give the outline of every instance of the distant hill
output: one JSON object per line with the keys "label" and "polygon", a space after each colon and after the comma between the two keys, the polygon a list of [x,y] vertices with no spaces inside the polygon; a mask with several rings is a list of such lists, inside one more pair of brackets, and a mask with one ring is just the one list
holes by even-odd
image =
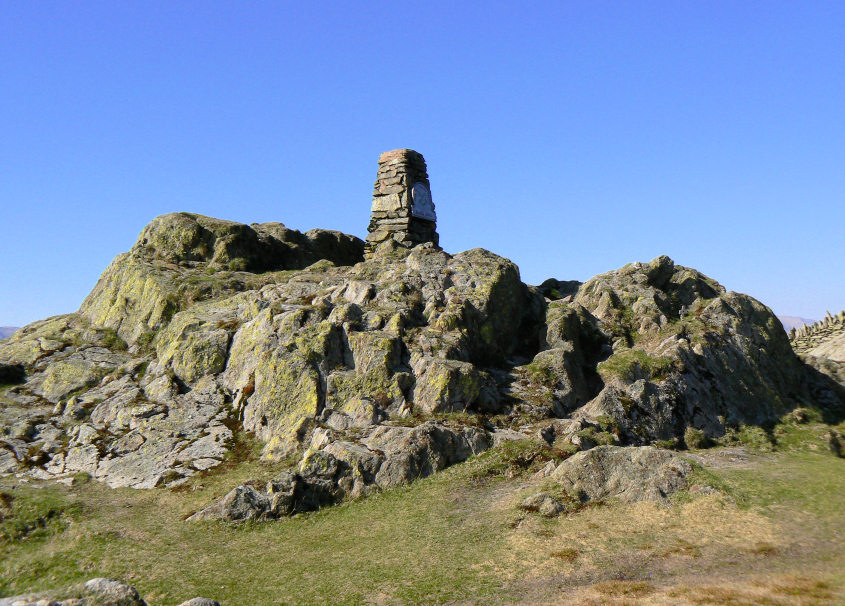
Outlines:
{"label": "distant hill", "polygon": [[778,319],[780,320],[784,327],[787,332],[792,328],[799,328],[804,325],[809,325],[814,324],[817,320],[793,316],[785,316],[777,315]]}
{"label": "distant hill", "polygon": [[19,327],[11,327],[5,326],[0,328],[0,339],[5,339],[12,335]]}

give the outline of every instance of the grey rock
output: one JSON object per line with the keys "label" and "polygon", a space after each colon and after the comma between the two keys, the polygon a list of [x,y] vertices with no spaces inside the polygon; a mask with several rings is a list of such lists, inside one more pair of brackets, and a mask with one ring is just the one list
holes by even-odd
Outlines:
{"label": "grey rock", "polygon": [[[728,292],[712,279],[663,257],[603,274],[582,284],[551,280],[538,287],[525,286],[514,263],[481,248],[450,256],[431,240],[407,249],[421,234],[392,209],[377,214],[379,250],[364,260],[361,240],[333,232],[296,232],[276,223],[250,226],[183,213],[161,216],[145,228],[132,250],[116,258],[78,312],[33,323],[0,344],[0,363],[24,368],[26,382],[4,390],[0,417],[3,469],[27,466],[32,474],[51,477],[82,469],[112,486],[172,486],[225,460],[235,426],[265,442],[262,458],[273,461],[303,451],[305,458],[274,506],[268,492],[269,518],[373,492],[434,473],[519,434],[538,433],[551,447],[586,449],[605,441],[638,444],[683,437],[689,426],[715,438],[732,425],[770,422],[802,402],[812,400],[828,411],[842,410],[845,394],[832,378],[844,371],[825,357],[817,371],[795,357],[778,322],[767,308],[749,297]],[[514,434],[422,421],[434,415],[468,425],[465,414],[498,414]],[[385,173],[379,198],[394,196],[397,175]],[[418,427],[398,427],[390,418]]]}
{"label": "grey rock", "polygon": [[179,606],[221,606],[219,602],[215,600],[207,598],[200,597],[196,597],[191,599],[180,604]]}
{"label": "grey rock", "polygon": [[[611,417],[624,441],[636,444],[681,437],[690,425],[713,439],[726,433],[726,425],[761,424],[773,421],[805,401],[815,401],[831,409],[841,409],[845,400],[845,391],[818,373],[814,373],[797,359],[781,326],[771,310],[749,296],[727,291],[717,282],[692,269],[677,265],[664,255],[648,263],[636,263],[595,277],[580,286],[571,302],[551,302],[548,317],[557,316],[565,321],[550,322],[546,340],[553,347],[569,341],[583,359],[572,361],[583,370],[590,401],[574,412],[573,417],[591,422],[601,417]],[[621,341],[624,346],[615,351],[610,350],[608,344]],[[596,369],[602,378],[597,382]]]}
{"label": "grey rock", "polygon": [[547,493],[543,492],[539,492],[526,498],[521,502],[520,507],[527,511],[537,512],[546,517],[555,517],[566,510],[565,505]]}
{"label": "grey rock", "polygon": [[100,460],[100,454],[97,447],[92,444],[87,446],[78,446],[70,448],[65,456],[64,464],[66,472],[86,472],[94,475]]}
{"label": "grey rock", "polygon": [[32,594],[0,599],[0,606],[147,606],[145,601],[141,598],[135,588],[113,579],[96,578],[88,581],[84,585],[68,588],[64,593],[80,597],[66,597],[56,600],[44,597],[43,594]]}
{"label": "grey rock", "polygon": [[34,421],[30,419],[26,419],[12,425],[10,432],[10,437],[21,440],[30,440],[35,434],[36,430]]}
{"label": "grey rock", "polygon": [[457,431],[432,422],[428,422],[415,427],[392,427],[378,426],[368,435],[360,440],[369,450],[384,453],[385,459],[375,477],[375,483],[383,489],[425,477],[456,463],[462,462],[471,456],[483,452],[492,446],[492,440],[487,432],[473,427],[467,427]]}
{"label": "grey rock", "polygon": [[370,301],[375,296],[375,289],[374,284],[361,281],[354,280],[350,281],[343,293],[343,297],[350,303],[358,305],[363,305]]}
{"label": "grey rock", "polygon": [[167,374],[163,374],[152,381],[143,388],[145,397],[150,400],[155,402],[166,403],[171,401],[178,395],[178,388],[171,377]]}
{"label": "grey rock", "polygon": [[650,501],[666,504],[668,496],[687,487],[687,477],[692,471],[692,466],[674,453],[652,447],[633,447],[599,446],[589,450],[577,453],[559,465],[551,475],[566,492],[583,503],[614,498],[626,502]]}
{"label": "grey rock", "polygon": [[96,599],[103,606],[146,606],[146,604],[140,597],[136,589],[130,586],[113,579],[101,578],[95,578],[86,582],[84,586],[86,592]]}
{"label": "grey rock", "polygon": [[270,516],[271,500],[267,494],[257,491],[254,487],[247,485],[242,485],[233,489],[220,501],[190,516],[187,520],[192,521],[212,519],[221,519],[231,521],[264,520]]}
{"label": "grey rock", "polygon": [[4,448],[2,443],[0,443],[0,475],[12,474],[18,467],[18,462],[13,452]]}

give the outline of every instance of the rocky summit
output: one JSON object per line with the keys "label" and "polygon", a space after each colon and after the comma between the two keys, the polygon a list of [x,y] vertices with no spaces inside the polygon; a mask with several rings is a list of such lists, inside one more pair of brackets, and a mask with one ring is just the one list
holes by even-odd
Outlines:
{"label": "rocky summit", "polygon": [[[842,543],[829,540],[841,527],[841,458],[845,453],[845,361],[842,356],[843,313],[789,334],[767,306],[663,255],[580,281],[554,278],[528,286],[513,262],[483,248],[452,254],[440,248],[430,176],[423,155],[404,148],[380,155],[367,239],[318,228],[304,233],[277,223],[243,224],[187,213],[163,214],[144,228],[130,250],[117,256],[76,312],[32,323],[0,343],[0,604],[168,604],[491,603],[625,603],[654,594],[656,603],[797,603],[821,603],[842,593],[830,563],[841,561]],[[696,571],[757,571],[738,589],[702,585]],[[780,570],[800,571],[800,579],[776,577]]]}
{"label": "rocky summit", "polygon": [[483,248],[451,254],[438,247],[433,201],[424,160],[418,153],[399,149],[380,158],[368,242],[332,230],[295,231],[278,222],[247,225],[186,213],[163,214],[144,228],[131,250],[116,257],[77,312],[33,323],[0,344],[0,381],[8,386],[0,397],[0,474],[70,482],[83,473],[112,487],[175,487],[228,461],[243,434],[261,440],[263,459],[289,462],[289,470],[264,486],[234,485],[229,495],[195,514],[194,518],[269,519],[376,492],[432,474],[506,441],[538,436],[566,456],[601,445],[681,447],[715,439],[742,425],[764,425],[803,405],[841,412],[845,399],[838,375],[825,374],[798,359],[780,322],[766,306],[664,256],[599,275],[583,283],[550,279],[539,286],[523,284],[516,264]]}

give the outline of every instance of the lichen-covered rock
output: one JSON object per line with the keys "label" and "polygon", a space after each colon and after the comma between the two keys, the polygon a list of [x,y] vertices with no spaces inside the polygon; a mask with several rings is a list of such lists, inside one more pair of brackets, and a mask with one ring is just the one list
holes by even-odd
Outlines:
{"label": "lichen-covered rock", "polygon": [[492,440],[487,432],[474,427],[465,427],[459,430],[453,430],[435,423],[429,422],[415,427],[400,427],[378,426],[359,441],[371,451],[383,453],[384,459],[375,476],[375,483],[382,488],[387,488],[427,476],[491,448]]}
{"label": "lichen-covered rock", "polygon": [[270,498],[265,494],[248,485],[242,485],[233,489],[219,502],[200,511],[188,518],[189,521],[208,519],[223,519],[231,521],[265,520],[270,516],[271,504]]}
{"label": "lichen-covered rock", "polygon": [[590,450],[577,453],[563,462],[552,472],[551,477],[560,484],[563,491],[578,499],[582,503],[611,499],[618,499],[624,502],[650,501],[666,504],[670,495],[687,487],[687,477],[692,471],[691,465],[671,452],[651,447],[598,446]]}
{"label": "lichen-covered rock", "polygon": [[[141,598],[135,588],[113,579],[101,578],[94,578],[79,586],[72,587],[60,592],[48,592],[41,594],[24,595],[0,599],[0,606],[146,606],[146,602]],[[58,600],[53,597],[59,595]]]}
{"label": "lichen-covered rock", "polygon": [[218,374],[225,369],[230,341],[237,320],[235,314],[225,310],[203,312],[191,310],[177,313],[160,335],[157,347],[157,357],[160,364],[170,366],[176,376],[187,383],[193,383],[204,376]]}
{"label": "lichen-covered rock", "polygon": [[120,582],[116,580],[103,578],[95,578],[86,582],[84,586],[84,590],[104,606],[145,606],[146,603],[141,599],[136,589]]}
{"label": "lichen-covered rock", "polygon": [[471,407],[480,397],[484,381],[481,375],[474,365],[456,360],[445,360],[437,358],[421,358],[415,365],[417,379],[414,394],[414,403],[426,413],[462,411]]}
{"label": "lichen-covered rock", "polygon": [[782,327],[770,309],[746,295],[730,292],[697,271],[676,265],[667,257],[660,257],[647,264],[637,263],[596,277],[581,285],[574,297],[552,305],[566,308],[566,322],[558,322],[553,335],[550,322],[548,342],[568,341],[584,356],[585,378],[589,387],[591,366],[598,371],[602,386],[596,396],[574,413],[576,418],[591,420],[611,417],[619,435],[629,442],[642,444],[661,439],[681,439],[688,426],[704,431],[710,438],[723,435],[727,426],[768,423],[797,406],[814,401],[839,407],[839,398],[794,355]]}
{"label": "lichen-covered rock", "polygon": [[455,429],[431,422],[414,427],[378,426],[368,428],[355,442],[333,439],[330,432],[316,432],[309,448],[305,451],[296,472],[285,472],[269,483],[263,492],[248,483],[235,488],[222,499],[191,516],[189,520],[219,519],[233,521],[272,519],[298,512],[314,510],[347,497],[355,498],[423,478],[486,450],[492,445],[492,439],[485,431],[475,428]]}
{"label": "lichen-covered rock", "polygon": [[194,302],[257,287],[284,276],[261,276],[273,271],[302,269],[320,260],[327,260],[338,265],[351,265],[363,259],[363,240],[337,232],[316,229],[303,234],[278,223],[246,225],[188,213],[173,213],[158,217],[145,227],[132,250],[115,258],[80,308],[80,313],[94,324],[113,329],[130,345],[149,339],[169,322],[174,313]]}
{"label": "lichen-covered rock", "polygon": [[282,223],[272,223],[247,225],[189,213],[172,213],[158,217],[143,229],[134,247],[133,252],[175,264],[197,262],[207,263],[214,267],[254,271],[265,271],[277,269],[301,269],[321,259],[326,259],[339,265],[350,265],[363,259],[363,242],[355,237],[328,230],[312,230],[304,234],[287,228]]}
{"label": "lichen-covered rock", "polygon": [[[712,279],[663,257],[603,274],[583,283],[550,280],[537,288],[524,285],[513,262],[479,248],[451,256],[430,241],[407,250],[383,246],[364,260],[361,240],[330,231],[295,232],[276,222],[251,226],[184,213],[161,216],[145,228],[134,247],[111,264],[78,312],[33,323],[0,344],[0,368],[15,379],[0,394],[0,472],[66,480],[80,470],[112,486],[176,486],[220,464],[232,447],[233,429],[250,432],[263,443],[263,458],[283,460],[302,455],[301,467],[267,494],[273,516],[365,494],[428,475],[488,448],[494,439],[540,431],[550,444],[570,451],[606,444],[682,440],[688,429],[716,438],[733,424],[768,422],[799,404],[841,410],[845,392],[822,373],[797,360],[771,311],[747,296],[727,292]],[[549,430],[554,417],[570,417]]]}

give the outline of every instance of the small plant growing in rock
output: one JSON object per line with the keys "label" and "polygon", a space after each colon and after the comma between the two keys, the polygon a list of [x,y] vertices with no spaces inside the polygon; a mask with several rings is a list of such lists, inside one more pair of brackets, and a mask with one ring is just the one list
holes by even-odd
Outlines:
{"label": "small plant growing in rock", "polygon": [[102,341],[104,346],[109,349],[116,351],[125,351],[128,347],[125,341],[111,328],[103,329]]}
{"label": "small plant growing in rock", "polygon": [[712,444],[711,441],[704,431],[691,426],[688,426],[684,434],[684,442],[689,449],[701,449],[706,448]]}
{"label": "small plant growing in rock", "polygon": [[655,447],[664,449],[669,450],[677,450],[681,448],[681,443],[679,439],[675,437],[663,440],[657,440],[653,443]]}
{"label": "small plant growing in rock", "polygon": [[610,377],[616,377],[628,381],[634,381],[641,378],[660,380],[674,370],[674,362],[670,357],[652,356],[640,349],[623,349],[598,365],[597,369],[600,375]]}
{"label": "small plant growing in rock", "polygon": [[90,483],[92,479],[91,475],[86,472],[76,472],[72,477],[71,482],[73,486],[75,486]]}
{"label": "small plant growing in rock", "polygon": [[757,450],[766,451],[771,451],[775,448],[771,437],[762,427],[743,425],[737,428],[730,428],[725,435],[720,441],[725,444],[737,444]]}

